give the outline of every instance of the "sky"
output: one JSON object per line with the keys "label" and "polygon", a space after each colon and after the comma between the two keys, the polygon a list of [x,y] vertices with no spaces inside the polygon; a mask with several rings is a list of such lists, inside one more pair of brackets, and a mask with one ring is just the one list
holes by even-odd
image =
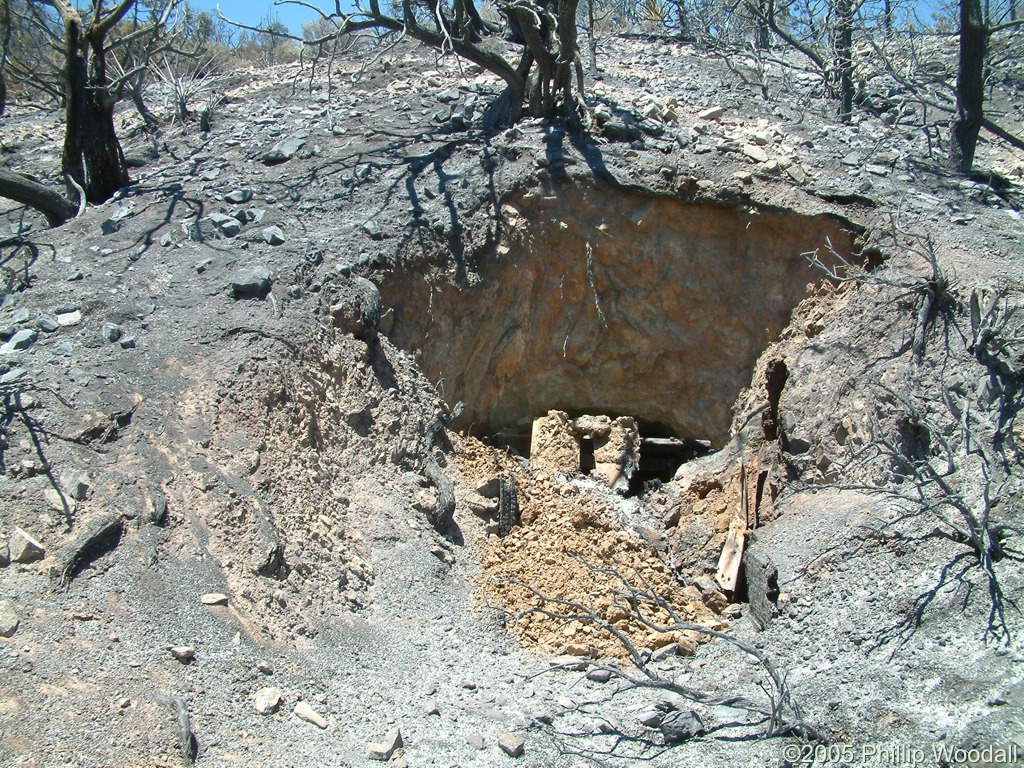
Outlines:
{"label": "sky", "polygon": [[[316,20],[318,16],[314,10],[290,3],[274,4],[272,0],[189,0],[189,4],[197,10],[205,10],[215,17],[218,4],[223,15],[229,19],[254,26],[267,19],[270,14],[287,26],[293,34],[301,34],[302,25],[307,22]],[[327,11],[334,11],[334,0],[308,0],[309,4],[318,6]],[[342,0],[342,11],[351,11],[354,5],[348,0]]]}

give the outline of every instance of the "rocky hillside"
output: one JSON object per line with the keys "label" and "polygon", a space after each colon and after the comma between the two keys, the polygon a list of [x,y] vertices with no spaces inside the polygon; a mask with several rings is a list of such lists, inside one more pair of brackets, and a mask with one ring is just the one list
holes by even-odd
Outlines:
{"label": "rocky hillside", "polygon": [[[970,748],[1024,746],[1020,537],[1024,228],[1020,220],[1023,156],[983,142],[976,179],[951,176],[920,110],[883,105],[838,125],[816,81],[735,52],[724,58],[677,42],[616,38],[604,42],[587,135],[530,119],[493,136],[479,130],[496,80],[404,42],[379,60],[339,59],[331,76],[287,67],[231,76],[208,134],[189,122],[149,136],[128,109],[117,123],[135,167],[132,186],[56,230],[24,208],[5,207],[0,316],[0,763],[47,766],[399,765],[790,765],[812,756],[849,764],[960,764]],[[0,135],[7,166],[56,183],[61,116],[33,111],[5,116]],[[550,413],[552,450],[530,456],[532,421]],[[991,752],[986,765],[1011,764],[1015,754]]]}

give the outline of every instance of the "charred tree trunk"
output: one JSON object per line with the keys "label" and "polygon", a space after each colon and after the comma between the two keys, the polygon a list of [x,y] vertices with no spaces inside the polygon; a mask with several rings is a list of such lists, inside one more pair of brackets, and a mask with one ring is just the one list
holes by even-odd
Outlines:
{"label": "charred tree trunk", "polygon": [[63,171],[84,189],[89,203],[101,203],[110,198],[116,190],[129,184],[128,168],[114,126],[113,111],[116,100],[107,88],[104,42],[106,29],[94,27],[85,31],[79,18],[68,16],[64,18],[65,30],[65,72],[66,122],[62,161]]}
{"label": "charred tree trunk", "polygon": [[970,173],[973,165],[978,137],[984,118],[984,66],[986,58],[989,32],[985,24],[980,0],[960,0],[960,29],[958,73],[956,86],[958,113],[952,124],[950,147],[950,164],[953,169],[965,174]]}
{"label": "charred tree trunk", "polygon": [[852,116],[854,97],[853,63],[852,52],[853,30],[853,17],[854,11],[853,0],[839,0],[836,6],[835,51],[835,76],[840,104],[839,116],[842,121],[848,123]]}
{"label": "charred tree trunk", "polygon": [[759,5],[760,11],[756,16],[756,47],[760,50],[769,50],[771,43],[771,31],[768,24],[765,19],[767,16],[768,10],[765,2],[762,0]]}

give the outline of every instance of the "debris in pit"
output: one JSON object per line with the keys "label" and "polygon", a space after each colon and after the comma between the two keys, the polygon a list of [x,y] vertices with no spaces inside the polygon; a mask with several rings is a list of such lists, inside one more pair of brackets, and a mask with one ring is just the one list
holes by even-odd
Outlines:
{"label": "debris in pit", "polygon": [[589,474],[614,490],[624,492],[628,489],[630,479],[639,466],[640,452],[640,435],[635,419],[623,415],[615,419],[602,415],[585,415],[571,420],[565,412],[554,410],[534,420],[531,434],[530,461],[535,467],[573,473]]}
{"label": "debris in pit", "polygon": [[[615,602],[616,593],[623,588],[615,573],[664,598],[681,620],[723,630],[728,624],[704,603],[701,593],[683,589],[653,547],[636,532],[624,526],[619,506],[627,502],[603,487],[567,482],[557,473],[522,465],[507,453],[489,447],[474,438],[454,435],[455,459],[465,481],[476,486],[497,474],[515,477],[521,522],[504,537],[491,536],[479,544],[481,569],[480,584],[485,601],[507,611],[509,629],[526,646],[553,654],[573,652],[581,664],[587,658],[626,657],[626,648],[597,624],[607,622],[623,633],[636,647],[655,650],[669,646],[684,647],[705,642],[708,636],[692,631],[658,633],[630,619]],[[538,613],[524,613],[543,604],[538,596],[588,605],[597,621],[565,621]],[[666,611],[649,617],[653,623],[672,624]]]}

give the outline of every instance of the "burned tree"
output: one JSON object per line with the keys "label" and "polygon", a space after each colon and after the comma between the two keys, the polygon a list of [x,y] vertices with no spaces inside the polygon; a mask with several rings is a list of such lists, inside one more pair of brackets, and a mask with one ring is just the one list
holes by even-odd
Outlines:
{"label": "burned tree", "polygon": [[992,35],[1000,31],[1020,26],[1024,21],[1016,18],[1015,8],[1011,4],[1009,21],[992,26],[980,0],[959,0],[959,52],[956,85],[956,113],[951,126],[950,165],[959,172],[968,174],[972,171],[978,138],[982,127],[1018,149],[1024,149],[1024,140],[1007,132],[984,115],[984,95],[990,40]]}
{"label": "burned tree", "polygon": [[137,0],[122,0],[117,6],[105,10],[102,0],[94,0],[91,16],[84,18],[68,0],[45,0],[60,16],[64,30],[64,88],[66,104],[66,123],[62,162],[62,170],[70,180],[82,187],[89,202],[100,203],[110,198],[116,190],[129,183],[128,167],[114,127],[113,113],[116,97],[107,73],[107,36],[118,22],[131,10]]}
{"label": "burned tree", "polygon": [[[493,73],[505,82],[505,89],[490,109],[487,120],[489,127],[513,124],[524,115],[553,119],[563,117],[576,126],[583,120],[579,93],[583,91],[583,72],[578,50],[576,18],[579,0],[508,0],[497,4],[505,23],[495,24],[484,20],[473,0],[405,0],[391,12],[382,11],[378,0],[370,0],[368,9],[359,4],[353,13],[344,13],[339,2],[332,13],[321,13],[323,21],[333,24],[327,35],[311,40],[289,35],[290,39],[314,46],[325,45],[343,36],[368,31],[392,38],[405,35],[436,49],[443,54],[452,53]],[[229,22],[241,28],[259,32],[264,30],[236,22]],[[510,56],[503,52],[509,42],[514,52]],[[298,0],[278,0],[283,4]]]}

